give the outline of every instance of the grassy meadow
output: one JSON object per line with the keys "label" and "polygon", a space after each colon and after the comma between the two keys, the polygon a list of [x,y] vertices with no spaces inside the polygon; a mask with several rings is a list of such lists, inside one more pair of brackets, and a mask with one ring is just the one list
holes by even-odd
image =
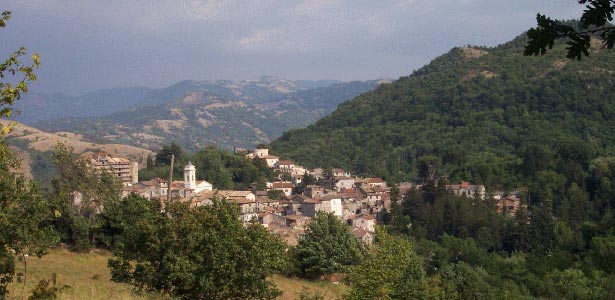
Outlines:
{"label": "grassy meadow", "polygon": [[[48,254],[41,258],[31,257],[27,258],[27,277],[26,286],[14,282],[10,288],[11,292],[8,299],[19,300],[26,300],[32,290],[41,279],[50,278],[52,273],[57,273],[57,286],[69,285],[71,287],[60,294],[58,300],[76,300],[89,299],[93,300],[126,299],[158,299],[162,297],[156,295],[144,296],[134,295],[129,285],[112,282],[107,267],[107,261],[110,256],[109,252],[102,250],[95,250],[88,253],[75,253],[63,248],[50,249]],[[299,299],[300,292],[305,287],[313,292],[317,291],[325,295],[327,299],[336,299],[347,290],[347,286],[324,282],[315,282],[275,275],[273,279],[284,294],[278,299],[285,300]],[[24,271],[21,267],[19,272]]]}

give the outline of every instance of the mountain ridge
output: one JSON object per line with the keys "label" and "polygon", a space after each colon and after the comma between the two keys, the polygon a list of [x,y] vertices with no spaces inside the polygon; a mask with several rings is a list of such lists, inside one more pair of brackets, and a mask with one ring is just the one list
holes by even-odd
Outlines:
{"label": "mountain ridge", "polygon": [[68,95],[61,93],[32,93],[24,95],[22,99],[15,103],[14,107],[17,113],[15,120],[29,124],[33,124],[37,122],[78,116],[83,117],[100,117],[137,106],[144,106],[160,104],[185,96],[188,91],[202,91],[228,97],[236,97],[251,103],[257,103],[274,99],[290,93],[342,83],[336,80],[299,80],[295,81],[273,76],[263,75],[254,79],[234,81],[230,80],[183,80],[164,88],[128,87],[103,89],[78,95]]}
{"label": "mountain ridge", "polygon": [[[590,57],[581,61],[561,60],[566,55],[563,46],[556,47],[549,54],[539,57],[528,57],[521,55],[526,39],[522,36],[496,47],[456,47],[413,73],[342,104],[333,112],[307,128],[290,130],[271,143],[272,152],[307,166],[343,167],[359,174],[379,175],[391,180],[411,180],[419,177],[422,160],[432,155],[441,160],[440,173],[456,180],[472,180],[479,183],[523,184],[524,157],[528,155],[527,150],[535,146],[544,146],[548,152],[555,156],[574,151],[588,155],[584,145],[595,144],[596,153],[589,156],[606,155],[615,148],[615,121],[612,116],[615,111],[615,82],[612,55],[595,47]],[[582,167],[586,172],[589,162],[585,161]]]}
{"label": "mountain ridge", "polygon": [[68,131],[83,134],[101,143],[123,143],[155,150],[160,148],[163,144],[173,141],[192,151],[212,143],[228,149],[239,147],[253,147],[258,144],[265,143],[282,134],[284,130],[306,126],[332,111],[338,104],[376,87],[381,80],[359,81],[344,83],[336,83],[329,86],[305,90],[290,85],[290,81],[273,77],[261,77],[256,81],[244,81],[237,83],[222,81],[223,86],[217,85],[218,89],[211,89],[211,82],[182,81],[160,92],[156,98],[150,97],[148,102],[101,117],[77,118],[66,118],[58,120],[42,121],[34,123],[36,127],[52,131]]}

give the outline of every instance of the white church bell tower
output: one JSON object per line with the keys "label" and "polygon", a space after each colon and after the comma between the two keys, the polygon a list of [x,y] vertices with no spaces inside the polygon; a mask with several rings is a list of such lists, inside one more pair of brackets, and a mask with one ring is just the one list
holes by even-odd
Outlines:
{"label": "white church bell tower", "polygon": [[196,187],[196,177],[195,179],[196,170],[195,166],[190,162],[188,162],[184,169],[184,185],[186,189],[195,189]]}

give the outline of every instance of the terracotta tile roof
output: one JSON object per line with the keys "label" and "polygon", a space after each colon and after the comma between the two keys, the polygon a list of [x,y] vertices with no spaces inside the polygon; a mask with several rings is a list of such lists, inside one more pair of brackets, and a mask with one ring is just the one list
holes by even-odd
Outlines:
{"label": "terracotta tile roof", "polygon": [[230,202],[236,203],[241,205],[246,204],[256,203],[255,201],[247,199],[237,198],[228,198],[226,199]]}
{"label": "terracotta tile roof", "polygon": [[362,238],[369,233],[369,232],[359,228],[355,228],[352,230],[352,234],[359,238]]}
{"label": "terracotta tile roof", "polygon": [[256,199],[258,202],[265,203],[278,203],[281,201],[279,200],[270,199],[266,196],[257,196]]}
{"label": "terracotta tile roof", "polygon": [[279,188],[291,188],[293,187],[292,183],[288,182],[274,182],[272,185],[272,186],[274,189]]}
{"label": "terracotta tile roof", "polygon": [[327,195],[325,195],[319,199],[322,201],[329,201],[335,199],[340,199],[342,198],[338,195],[334,194],[333,195],[329,194]]}
{"label": "terracotta tile roof", "polygon": [[197,197],[207,199],[211,199],[215,196],[216,192],[214,191],[205,190],[196,194],[195,197]]}
{"label": "terracotta tile roof", "polygon": [[371,183],[384,183],[384,181],[380,178],[366,178],[364,182]]}
{"label": "terracotta tile roof", "polygon": [[355,219],[374,220],[376,219],[373,215],[369,214],[366,214],[364,213],[360,215],[355,217]]}

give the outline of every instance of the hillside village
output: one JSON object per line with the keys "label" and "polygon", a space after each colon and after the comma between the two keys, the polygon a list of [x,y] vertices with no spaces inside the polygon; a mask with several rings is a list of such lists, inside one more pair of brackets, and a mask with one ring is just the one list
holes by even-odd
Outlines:
{"label": "hillside village", "polygon": [[[91,162],[96,169],[112,172],[123,180],[122,198],[134,193],[148,199],[165,202],[171,199],[189,203],[192,208],[211,204],[214,199],[225,199],[237,204],[240,210],[240,217],[243,222],[250,222],[256,220],[271,231],[283,237],[288,244],[295,245],[312,218],[319,212],[331,213],[351,226],[353,235],[362,243],[371,244],[374,238],[375,225],[382,221],[384,214],[391,209],[391,187],[381,178],[366,178],[354,176],[346,170],[335,168],[327,172],[322,168],[308,169],[291,161],[269,154],[269,149],[254,149],[249,152],[243,149],[236,149],[236,153],[243,154],[246,159],[261,159],[279,175],[276,181],[267,182],[267,190],[247,190],[241,191],[216,189],[210,182],[197,180],[196,167],[190,162],[184,166],[183,180],[173,180],[169,190],[169,181],[160,177],[145,181],[138,181],[138,164],[122,158],[101,154],[92,155]],[[447,191],[458,196],[485,200],[487,196],[485,186],[472,184],[464,181],[459,184],[446,185]],[[520,198],[514,195],[504,197],[502,192],[498,192],[491,196],[495,201],[496,209],[498,213],[514,218],[521,205]],[[409,189],[420,189],[421,185],[408,182],[399,183],[396,190],[400,193],[396,199],[401,199]],[[309,176],[319,184],[301,185],[305,176]],[[302,191],[298,190],[303,185]]]}

